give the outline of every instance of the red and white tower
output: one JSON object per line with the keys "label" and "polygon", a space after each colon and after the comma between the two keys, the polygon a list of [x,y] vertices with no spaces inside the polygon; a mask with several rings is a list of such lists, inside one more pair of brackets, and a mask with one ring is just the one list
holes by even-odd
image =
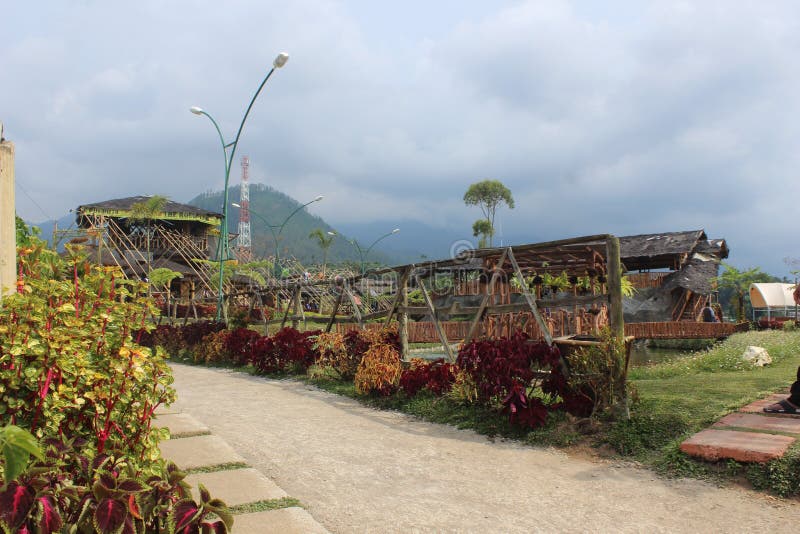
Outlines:
{"label": "red and white tower", "polygon": [[241,160],[241,166],[242,172],[241,176],[240,199],[239,203],[240,207],[240,211],[236,249],[236,253],[240,262],[248,262],[252,260],[251,232],[249,210],[249,157],[243,156]]}

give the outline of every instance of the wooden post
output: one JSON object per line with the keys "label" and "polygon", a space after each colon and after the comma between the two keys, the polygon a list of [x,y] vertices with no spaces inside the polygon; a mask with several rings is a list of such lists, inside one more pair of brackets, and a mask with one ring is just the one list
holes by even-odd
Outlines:
{"label": "wooden post", "polygon": [[550,346],[552,346],[553,342],[552,336],[550,331],[540,314],[537,307],[535,299],[531,294],[526,284],[524,284],[524,276],[515,258],[511,247],[507,248],[508,257],[514,269],[517,278],[523,281],[523,294],[531,310],[533,316],[541,330],[546,343]]}
{"label": "wooden post", "polygon": [[292,308],[293,308],[292,328],[297,330],[299,325],[298,318],[300,314],[301,302],[301,287],[302,286],[298,285],[294,295]]}
{"label": "wooden post", "polygon": [[453,353],[435,310],[432,300],[428,292],[419,276],[415,274],[415,279],[422,293],[427,306],[432,316],[434,327],[442,343],[442,345],[447,355],[449,362],[454,362],[455,360]]}
{"label": "wooden post", "polygon": [[[478,310],[472,321],[467,334],[463,342],[466,346],[476,334],[479,324],[483,319],[486,309],[493,294],[493,288],[502,271],[502,267],[506,260],[508,249],[503,251],[503,252],[498,262],[495,266],[495,270],[489,283],[484,289],[485,293]],[[478,285],[480,288],[480,283]]]}
{"label": "wooden post", "polygon": [[[606,241],[607,263],[607,285],[609,296],[609,324],[615,347],[625,347],[624,322],[622,288],[622,269],[620,257],[620,246],[618,238],[610,235]],[[627,374],[627,357],[623,354],[617,354],[617,359],[614,379],[614,396],[615,410],[619,416],[626,419],[630,417],[625,379]]]}
{"label": "wooden post", "polygon": [[343,290],[350,301],[353,308],[353,313],[359,325],[359,327],[362,331],[364,328],[363,319],[357,303],[356,302],[354,297],[347,286],[343,286]]}
{"label": "wooden post", "polygon": [[[401,344],[401,356],[403,360],[407,359],[409,352],[408,325],[408,314],[404,312],[398,313],[399,332],[399,336]],[[398,290],[400,305],[404,307],[408,306],[408,278],[411,268],[409,268],[404,272],[399,285]]]}
{"label": "wooden post", "polygon": [[336,315],[341,304],[342,300],[344,296],[344,289],[342,288],[339,293],[336,300],[331,314],[330,319],[326,327],[326,333],[331,331],[333,325],[335,321]]}

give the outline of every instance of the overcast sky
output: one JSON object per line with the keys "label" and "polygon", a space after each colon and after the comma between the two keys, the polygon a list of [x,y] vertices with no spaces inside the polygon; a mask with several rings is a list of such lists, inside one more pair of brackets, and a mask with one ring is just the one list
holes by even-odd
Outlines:
{"label": "overcast sky", "polygon": [[[247,103],[278,52],[288,51],[291,61],[271,78],[248,119],[237,152],[251,158],[251,181],[267,183],[303,202],[324,193],[312,211],[334,225],[412,219],[467,237],[479,211],[461,202],[468,184],[486,178],[500,179],[514,192],[516,210],[499,210],[500,230],[515,242],[610,232],[618,235],[705,228],[710,237],[725,237],[732,250],[731,262],[739,267],[759,266],[776,275],[788,274],[783,257],[800,257],[798,233],[800,142],[800,3],[794,1],[478,1],[331,1],[325,0],[192,2],[137,1],[7,2],[0,18],[0,116],[7,138],[16,143],[17,209],[30,222],[61,216],[79,204],[141,194],[162,194],[183,202],[205,190],[222,188],[223,154],[211,123],[188,112],[189,106],[200,105],[216,118],[228,140],[232,140]],[[230,183],[239,183],[238,155]]]}

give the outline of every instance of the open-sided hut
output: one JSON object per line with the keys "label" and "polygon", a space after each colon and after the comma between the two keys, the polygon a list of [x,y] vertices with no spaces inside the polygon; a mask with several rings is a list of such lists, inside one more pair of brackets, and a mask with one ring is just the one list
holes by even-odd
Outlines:
{"label": "open-sided hut", "polygon": [[150,271],[159,268],[167,268],[182,274],[184,278],[174,281],[172,289],[176,295],[187,295],[195,291],[213,293],[215,289],[214,282],[210,280],[210,268],[197,260],[208,260],[211,254],[209,239],[210,233],[219,227],[222,214],[167,200],[161,210],[145,218],[137,214],[134,206],[148,201],[152,197],[136,196],[82,205],[76,209],[76,224],[84,233],[83,240],[90,251],[90,259],[100,264],[119,266],[127,277],[145,279]]}

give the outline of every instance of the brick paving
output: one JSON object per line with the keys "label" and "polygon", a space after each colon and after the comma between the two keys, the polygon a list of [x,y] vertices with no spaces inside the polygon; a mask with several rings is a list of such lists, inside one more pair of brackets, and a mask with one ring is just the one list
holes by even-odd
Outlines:
{"label": "brick paving", "polygon": [[763,412],[763,408],[786,398],[787,393],[777,393],[744,406],[738,411],[727,415],[713,424],[711,428],[700,431],[682,443],[680,449],[687,454],[712,461],[723,459],[731,459],[741,462],[766,462],[782,457],[800,435],[800,415],[784,414],[768,414]]}

